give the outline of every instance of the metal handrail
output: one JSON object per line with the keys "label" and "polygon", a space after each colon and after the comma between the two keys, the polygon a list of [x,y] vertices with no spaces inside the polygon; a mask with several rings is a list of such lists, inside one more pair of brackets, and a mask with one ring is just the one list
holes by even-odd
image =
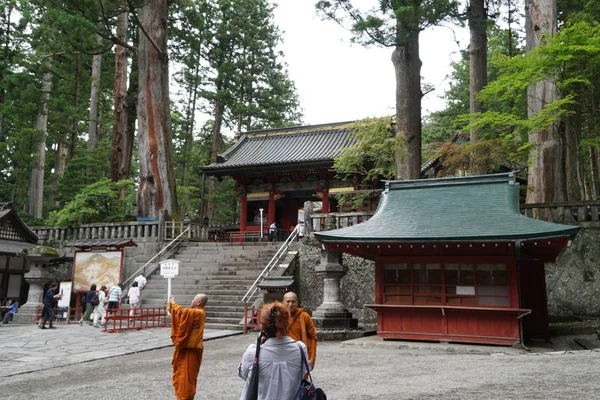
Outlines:
{"label": "metal handrail", "polygon": [[[181,241],[184,239],[179,239],[183,236],[190,230],[190,229],[189,225],[183,232],[170,242],[153,257],[140,268],[133,274],[128,278],[122,282],[124,288],[128,282],[138,275],[139,272],[143,270],[165,251],[174,243],[177,241]],[[144,276],[148,276],[145,273]]]}
{"label": "metal handrail", "polygon": [[290,234],[286,240],[280,247],[276,253],[265,267],[241,300],[242,302],[247,303],[254,295],[258,289],[257,285],[260,280],[267,276],[274,267],[279,261],[285,253],[289,247],[290,243],[298,236],[298,232],[295,228],[294,231]]}

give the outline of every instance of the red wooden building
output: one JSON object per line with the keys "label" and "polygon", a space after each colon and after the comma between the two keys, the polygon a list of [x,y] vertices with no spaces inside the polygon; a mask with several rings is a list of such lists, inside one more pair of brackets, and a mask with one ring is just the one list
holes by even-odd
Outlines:
{"label": "red wooden building", "polygon": [[285,233],[298,222],[299,216],[298,211],[302,209],[306,201],[320,203],[322,212],[337,211],[337,205],[333,194],[351,192],[359,188],[358,180],[351,182],[339,180],[331,169],[334,163],[334,158],[345,148],[357,142],[350,129],[352,122],[328,124],[261,130],[242,133],[235,145],[218,157],[216,162],[201,169],[206,175],[218,177],[231,176],[236,182],[236,189],[240,204],[240,220],[239,229],[241,233],[259,233],[261,225],[260,208],[263,216],[262,226],[265,234],[273,221]]}
{"label": "red wooden building", "polygon": [[578,227],[550,223],[525,217],[518,212],[519,187],[512,172],[483,176],[387,182],[376,214],[366,222],[343,229],[314,233],[326,250],[336,250],[376,261],[376,291],[375,304],[365,305],[378,313],[378,335],[385,338],[466,342],[511,345],[523,342],[529,338],[548,338],[548,322],[544,263],[553,261],[578,231]]}

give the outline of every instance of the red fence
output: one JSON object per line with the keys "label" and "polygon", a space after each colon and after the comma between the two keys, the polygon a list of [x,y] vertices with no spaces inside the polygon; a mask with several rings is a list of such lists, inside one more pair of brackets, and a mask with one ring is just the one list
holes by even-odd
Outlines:
{"label": "red fence", "polygon": [[104,330],[108,332],[119,332],[125,330],[138,330],[159,327],[167,327],[167,316],[166,309],[163,305],[162,307],[125,308],[107,310],[105,325]]}
{"label": "red fence", "polygon": [[249,329],[260,329],[260,309],[255,307],[251,307],[245,306],[244,309],[244,334],[246,334]]}

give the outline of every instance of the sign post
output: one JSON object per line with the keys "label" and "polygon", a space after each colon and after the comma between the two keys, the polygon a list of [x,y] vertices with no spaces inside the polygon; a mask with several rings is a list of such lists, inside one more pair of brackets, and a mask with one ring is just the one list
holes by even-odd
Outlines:
{"label": "sign post", "polygon": [[260,215],[260,240],[262,243],[263,239],[263,208],[261,208],[259,209]]}
{"label": "sign post", "polygon": [[159,261],[160,269],[160,275],[168,279],[167,286],[167,303],[171,296],[171,281],[178,273],[180,261],[176,260],[168,259],[170,260]]}

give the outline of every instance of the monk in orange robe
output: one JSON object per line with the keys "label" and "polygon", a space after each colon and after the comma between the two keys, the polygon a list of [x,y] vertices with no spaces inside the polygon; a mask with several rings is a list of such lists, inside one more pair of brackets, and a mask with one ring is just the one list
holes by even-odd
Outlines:
{"label": "monk in orange robe", "polygon": [[316,361],[317,341],[317,333],[312,319],[305,309],[298,307],[298,302],[297,295],[293,292],[289,292],[284,295],[283,300],[287,307],[290,313],[290,327],[287,335],[297,341],[301,341],[307,346],[308,360],[311,370],[313,369]]}
{"label": "monk in orange robe", "polygon": [[201,366],[203,351],[203,335],[206,316],[204,309],[207,302],[208,298],[205,294],[198,294],[194,298],[191,304],[191,308],[184,308],[177,304],[172,296],[169,298],[168,309],[171,314],[171,321],[172,327],[171,338],[175,348],[172,361],[173,371],[172,383],[174,387],[177,400],[193,400],[196,392],[197,377]]}

